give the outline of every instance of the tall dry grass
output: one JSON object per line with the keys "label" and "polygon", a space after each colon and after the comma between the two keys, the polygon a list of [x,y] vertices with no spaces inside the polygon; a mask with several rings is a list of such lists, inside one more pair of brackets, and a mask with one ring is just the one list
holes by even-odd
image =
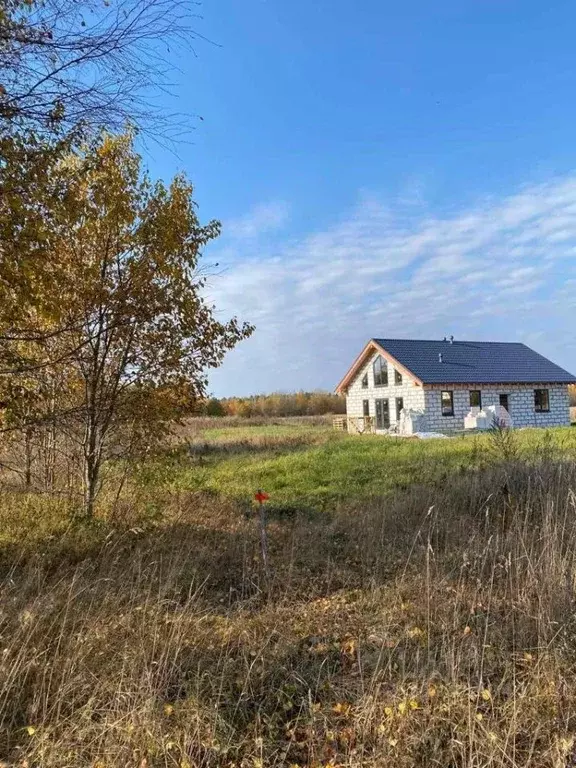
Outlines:
{"label": "tall dry grass", "polygon": [[576,612],[576,468],[570,463],[544,460],[530,467],[514,462],[484,471],[456,474],[450,482],[421,486],[365,504],[342,506],[330,516],[299,515],[270,521],[271,581],[266,584],[259,561],[257,524],[231,503],[181,493],[165,499],[165,524],[144,530],[132,523],[77,532],[66,530],[27,549],[25,540],[3,555],[0,594],[0,756],[10,765],[51,767],[150,768],[205,766],[377,766],[465,768],[564,767],[576,765]]}

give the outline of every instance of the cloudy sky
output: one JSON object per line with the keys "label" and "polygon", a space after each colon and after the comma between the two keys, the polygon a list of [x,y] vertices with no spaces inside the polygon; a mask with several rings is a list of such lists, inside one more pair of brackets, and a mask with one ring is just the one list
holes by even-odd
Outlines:
{"label": "cloudy sky", "polygon": [[562,0],[549,4],[524,0],[406,2],[306,0],[205,0],[197,28],[207,38],[179,62],[172,98],[203,119],[191,119],[194,137],[173,153],[154,147],[146,157],[153,173],[165,177],[182,169],[195,181],[200,217],[221,219],[224,235],[206,253],[207,262],[218,262],[208,289],[223,318],[232,314],[256,324],[256,334],[230,354],[224,366],[211,376],[211,388],[217,396],[281,390],[333,388],[368,337],[393,337],[521,340],[576,373],[576,141],[576,49],[573,44],[576,7]]}

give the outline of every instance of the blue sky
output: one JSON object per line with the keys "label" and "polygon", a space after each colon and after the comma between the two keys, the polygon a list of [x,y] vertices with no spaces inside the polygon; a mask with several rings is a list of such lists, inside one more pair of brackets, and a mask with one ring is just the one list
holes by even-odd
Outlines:
{"label": "blue sky", "polygon": [[148,142],[144,157],[153,174],[165,178],[182,169],[194,181],[201,219],[220,218],[224,235],[205,254],[220,265],[208,288],[223,317],[233,314],[257,324],[254,336],[236,349],[210,378],[212,392],[220,396],[278,390],[333,388],[368,337],[466,338],[524,341],[576,373],[576,270],[576,48],[573,43],[576,5],[558,0],[548,4],[531,0],[407,1],[400,3],[359,0],[354,4],[336,0],[204,0],[194,28],[212,42],[196,40],[193,52],[172,51],[172,97],[162,97],[166,110],[188,113],[192,133],[177,145],[177,155]]}

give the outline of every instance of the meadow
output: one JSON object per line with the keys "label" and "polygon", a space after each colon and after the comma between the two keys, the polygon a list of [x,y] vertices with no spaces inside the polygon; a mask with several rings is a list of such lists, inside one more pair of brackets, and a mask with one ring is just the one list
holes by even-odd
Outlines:
{"label": "meadow", "polygon": [[[219,768],[413,766],[452,768],[566,768],[576,765],[576,429],[532,430],[429,441],[338,434],[321,419],[195,420],[179,428],[170,446],[133,464],[111,466],[96,522],[74,519],[68,500],[6,488],[0,498],[0,757],[6,766],[49,767]],[[258,487],[269,492],[269,574],[263,569],[253,494]],[[118,494],[116,479],[126,478]]]}

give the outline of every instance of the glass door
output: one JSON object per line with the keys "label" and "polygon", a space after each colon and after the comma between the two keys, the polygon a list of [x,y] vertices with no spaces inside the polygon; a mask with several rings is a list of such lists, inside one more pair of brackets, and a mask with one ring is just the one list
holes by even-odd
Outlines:
{"label": "glass door", "polygon": [[389,403],[388,399],[376,399],[375,402],[376,424],[376,429],[382,430],[390,428]]}

